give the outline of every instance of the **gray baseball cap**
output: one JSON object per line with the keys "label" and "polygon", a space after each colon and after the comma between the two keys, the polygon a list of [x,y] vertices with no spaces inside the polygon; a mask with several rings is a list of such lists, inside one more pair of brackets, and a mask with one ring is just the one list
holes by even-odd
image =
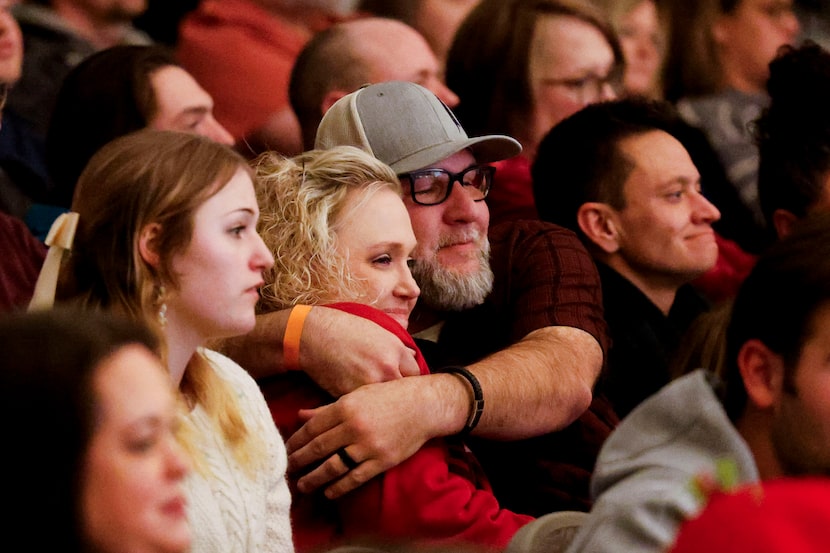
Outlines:
{"label": "gray baseball cap", "polygon": [[351,145],[365,150],[400,174],[428,167],[468,147],[479,163],[488,163],[513,157],[521,152],[521,145],[513,138],[502,135],[491,135],[469,138],[451,110],[429,90],[415,83],[402,81],[390,81],[365,86],[345,96],[332,105],[323,117],[317,131],[315,145],[316,149],[329,149],[336,146]]}

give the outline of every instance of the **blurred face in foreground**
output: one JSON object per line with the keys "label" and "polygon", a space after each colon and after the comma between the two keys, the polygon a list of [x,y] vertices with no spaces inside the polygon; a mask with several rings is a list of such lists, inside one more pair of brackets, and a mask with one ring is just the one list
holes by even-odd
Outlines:
{"label": "blurred face in foreground", "polygon": [[830,403],[828,399],[830,392],[830,306],[826,305],[816,310],[796,366],[787,371],[792,375],[790,386],[786,384],[777,405],[773,417],[771,436],[773,448],[783,474],[793,476],[815,475],[830,476]]}
{"label": "blurred face in foreground", "polygon": [[82,471],[81,506],[85,536],[96,552],[111,553],[126,551],[153,553],[180,553],[188,550],[191,538],[186,511],[186,498],[181,483],[191,467],[176,439],[177,409],[171,381],[159,360],[142,345],[124,346],[102,362],[93,379],[95,402],[95,423]]}

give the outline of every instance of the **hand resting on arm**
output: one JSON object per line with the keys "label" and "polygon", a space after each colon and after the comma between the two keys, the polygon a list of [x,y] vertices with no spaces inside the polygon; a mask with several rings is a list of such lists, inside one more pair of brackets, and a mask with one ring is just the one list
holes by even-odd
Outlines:
{"label": "hand resting on arm", "polygon": [[[365,384],[381,382],[419,374],[414,351],[405,347],[397,337],[369,320],[336,310],[314,307],[305,319],[300,346],[300,367],[321,387],[336,398]],[[246,335],[224,340],[215,347],[242,366],[256,379],[283,372],[283,337],[290,309],[257,315],[256,329]]]}
{"label": "hand resting on arm", "polygon": [[[299,490],[307,492],[326,485],[326,496],[337,497],[357,487],[371,478],[408,458],[430,438],[455,434],[462,429],[469,415],[472,393],[467,382],[451,374],[433,374],[416,378],[400,379],[362,387],[342,397],[335,403],[302,413],[309,421],[287,441],[290,467],[294,469],[325,459],[321,465],[299,480]],[[597,341],[587,332],[572,327],[546,327],[534,331],[515,344],[468,367],[478,378],[484,391],[485,409],[475,434],[496,439],[519,439],[559,430],[574,421],[590,405],[592,387],[602,365],[603,353]],[[333,454],[345,446],[359,466],[353,470],[344,472],[344,467]]]}

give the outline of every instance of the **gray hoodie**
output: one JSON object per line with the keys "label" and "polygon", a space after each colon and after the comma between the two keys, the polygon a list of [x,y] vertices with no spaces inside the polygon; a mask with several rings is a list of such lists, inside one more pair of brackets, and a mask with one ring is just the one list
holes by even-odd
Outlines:
{"label": "gray hoodie", "polygon": [[757,482],[759,478],[754,459],[749,448],[727,417],[703,370],[697,370],[674,381],[643,402],[623,420],[605,443],[600,453],[591,483],[594,506],[568,549],[568,553],[652,552],[662,553],[672,544],[681,522],[697,513],[702,504],[691,486],[694,477],[703,474],[716,475],[718,461],[728,460],[735,464],[739,483]]}

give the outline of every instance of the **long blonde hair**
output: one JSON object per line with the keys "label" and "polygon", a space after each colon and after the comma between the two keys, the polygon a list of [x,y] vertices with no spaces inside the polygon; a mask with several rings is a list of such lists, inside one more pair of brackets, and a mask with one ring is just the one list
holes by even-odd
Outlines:
{"label": "long blonde hair", "polygon": [[337,299],[357,301],[363,294],[363,284],[349,274],[346,258],[337,249],[337,224],[345,219],[347,200],[356,191],[363,193],[352,210],[378,190],[389,188],[400,194],[401,186],[393,170],[367,153],[353,147],[343,146],[327,150],[312,150],[290,159],[271,153],[263,154],[255,163],[257,178],[257,197],[261,211],[258,230],[275,259],[275,266],[264,273],[266,283],[261,292],[260,310],[267,312],[298,304],[316,305]]}
{"label": "long blonde hair", "polygon": [[[61,270],[58,299],[71,299],[88,308],[113,310],[124,313],[146,324],[163,338],[158,315],[161,286],[177,288],[178,278],[172,266],[173,258],[186,249],[192,237],[194,214],[201,205],[225,186],[238,170],[252,172],[242,157],[228,148],[204,137],[176,132],[145,129],[114,140],[93,156],[78,181],[72,209],[80,215],[72,251]],[[246,428],[234,391],[217,374],[201,354],[195,354],[188,364],[180,388],[190,406],[198,404],[205,410],[242,465],[247,468],[260,455],[259,440]],[[160,259],[157,267],[148,264],[139,253],[139,234],[148,224],[158,224],[161,229],[154,245]]]}

